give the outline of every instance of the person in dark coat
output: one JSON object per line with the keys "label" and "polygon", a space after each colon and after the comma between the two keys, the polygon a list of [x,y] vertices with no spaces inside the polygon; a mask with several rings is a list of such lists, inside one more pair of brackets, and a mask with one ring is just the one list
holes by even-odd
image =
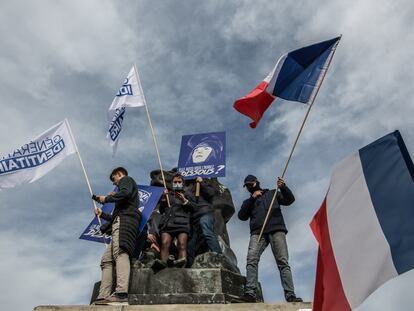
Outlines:
{"label": "person in dark coat", "polygon": [[168,202],[166,197],[161,201],[159,211],[162,216],[159,225],[159,230],[161,237],[161,260],[156,260],[154,264],[155,268],[161,269],[166,267],[170,249],[172,243],[175,238],[177,239],[178,259],[173,262],[174,267],[185,267],[187,260],[187,242],[190,231],[190,214],[194,207],[194,200],[191,194],[185,191],[184,190],[184,182],[183,177],[179,174],[174,174],[172,181],[172,191],[165,190],[164,195],[168,197],[170,207],[168,206]]}
{"label": "person in dark coat", "polygon": [[[138,188],[134,179],[128,176],[128,172],[123,167],[118,167],[113,170],[110,176],[110,180],[118,187],[119,191],[116,193],[111,192],[106,196],[94,196],[99,203],[115,203],[115,207],[111,215],[102,212],[100,208],[95,209],[95,214],[103,219],[108,221],[107,231],[111,231],[112,241],[103,254],[101,262],[102,274],[102,279],[99,294],[94,304],[128,303],[128,291],[130,271],[130,258],[132,258],[135,252],[141,214],[138,209]],[[116,269],[116,285],[115,292],[111,294],[113,283],[113,269]]]}
{"label": "person in dark coat", "polygon": [[197,177],[194,182],[188,182],[187,189],[194,197],[196,192],[196,184],[200,183],[200,196],[196,198],[196,206],[191,214],[192,226],[191,237],[188,246],[188,260],[187,267],[191,267],[197,253],[198,246],[202,243],[206,245],[209,251],[222,254],[222,250],[218,241],[217,235],[214,231],[214,209],[212,204],[212,200],[216,192],[214,188],[204,181],[202,177]]}
{"label": "person in dark coat", "polygon": [[252,175],[248,175],[244,181],[244,186],[250,192],[250,197],[244,201],[238,214],[239,219],[243,221],[250,219],[250,239],[247,257],[246,270],[246,282],[244,299],[249,302],[255,302],[258,277],[258,264],[261,256],[266,247],[270,244],[275,259],[280,273],[281,281],[285,297],[288,302],[300,302],[303,300],[295,295],[292,275],[288,260],[288,250],[286,240],[287,229],[283,217],[281,210],[280,205],[291,205],[295,199],[293,193],[286,185],[283,179],[278,178],[276,199],[271,209],[270,215],[260,240],[258,238],[271,202],[276,190],[262,189],[259,182],[256,177]]}

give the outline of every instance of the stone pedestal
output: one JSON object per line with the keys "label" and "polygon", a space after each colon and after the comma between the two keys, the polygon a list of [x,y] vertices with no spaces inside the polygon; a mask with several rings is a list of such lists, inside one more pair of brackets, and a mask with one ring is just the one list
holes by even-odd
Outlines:
{"label": "stone pedestal", "polygon": [[209,304],[205,305],[160,305],[142,306],[136,305],[132,306],[41,306],[35,307],[33,311],[103,311],[101,310],[110,311],[194,311],[196,307],[198,311],[311,311],[312,305],[309,301],[308,303],[289,303],[273,304],[253,303],[213,305]]}
{"label": "stone pedestal", "polygon": [[244,277],[231,271],[219,268],[186,269],[172,268],[168,268],[155,273],[152,269],[141,269],[133,271],[129,299],[129,304],[198,304],[225,303],[242,302],[241,297],[243,296],[245,279]]}
{"label": "stone pedestal", "polygon": [[[131,271],[129,293],[129,304],[134,305],[173,304],[217,304],[236,303],[245,302],[240,298],[244,295],[245,277],[239,274],[237,267],[230,264],[224,256],[213,253],[207,253],[197,257],[192,269],[182,268],[167,268],[157,271],[147,267],[151,264],[143,265],[140,263],[136,263],[131,266]],[[97,297],[100,284],[96,282],[91,302]],[[259,302],[263,302],[263,299],[259,284],[259,290],[257,294]]]}

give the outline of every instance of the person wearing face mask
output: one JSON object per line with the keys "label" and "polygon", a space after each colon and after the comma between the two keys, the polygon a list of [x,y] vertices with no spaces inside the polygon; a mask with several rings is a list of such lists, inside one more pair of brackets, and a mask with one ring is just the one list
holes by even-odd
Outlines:
{"label": "person wearing face mask", "polygon": [[162,216],[159,225],[159,231],[161,235],[161,260],[157,259],[154,263],[154,268],[159,269],[165,268],[167,265],[167,261],[169,258],[169,251],[172,243],[175,238],[177,239],[178,257],[173,263],[173,267],[185,267],[187,260],[187,242],[190,231],[190,214],[194,207],[194,199],[192,195],[184,190],[184,181],[182,176],[178,173],[173,176],[172,185],[172,191],[165,190],[164,195],[169,197],[170,208],[165,197],[161,202],[159,211]]}
{"label": "person wearing face mask", "polygon": [[250,219],[250,239],[247,256],[246,271],[246,282],[244,300],[251,302],[256,302],[256,294],[258,279],[258,264],[261,256],[266,247],[270,244],[276,262],[278,267],[286,301],[291,302],[300,302],[303,300],[295,295],[293,280],[291,270],[288,261],[288,250],[286,240],[287,231],[281,210],[280,205],[290,206],[295,200],[294,196],[291,191],[286,185],[283,179],[278,178],[277,182],[278,190],[270,215],[260,240],[258,238],[268,210],[274,194],[276,190],[262,189],[259,182],[256,177],[252,175],[248,175],[244,181],[244,185],[250,194],[250,197],[244,201],[238,214],[239,219],[243,221]]}
{"label": "person wearing face mask", "polygon": [[[128,291],[130,271],[130,259],[134,254],[141,215],[138,209],[138,188],[136,183],[133,178],[129,177],[126,169],[122,167],[118,167],[113,170],[110,175],[110,181],[120,189],[117,193],[112,192],[105,196],[101,195],[95,196],[92,198],[100,203],[115,203],[115,207],[112,214],[105,214],[100,207],[95,210],[95,214],[108,222],[106,234],[110,231],[112,236],[112,241],[106,248],[101,260],[102,277],[99,294],[94,304],[128,304]],[[113,283],[113,273],[115,269],[116,275],[116,283],[115,292],[112,293]]]}

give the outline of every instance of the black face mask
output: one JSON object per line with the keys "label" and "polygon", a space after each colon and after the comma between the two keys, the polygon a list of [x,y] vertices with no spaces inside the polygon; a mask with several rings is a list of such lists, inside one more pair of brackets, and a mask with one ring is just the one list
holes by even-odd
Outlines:
{"label": "black face mask", "polygon": [[261,190],[260,186],[260,182],[256,182],[256,184],[253,188],[253,186],[246,186],[247,189],[252,195],[255,191],[260,190]]}

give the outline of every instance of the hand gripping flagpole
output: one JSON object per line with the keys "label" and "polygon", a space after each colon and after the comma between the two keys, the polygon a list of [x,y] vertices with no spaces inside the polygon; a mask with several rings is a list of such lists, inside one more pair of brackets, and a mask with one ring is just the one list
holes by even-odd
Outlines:
{"label": "hand gripping flagpole", "polygon": [[[91,197],[92,197],[93,194],[91,186],[81,157],[77,146],[76,141],[73,134],[71,127],[68,120],[66,119],[65,118],[65,122],[69,130],[69,132],[75,147],[83,172]],[[94,211],[97,210],[96,202],[93,200],[92,200]],[[100,217],[97,215],[98,222],[100,226],[102,225]],[[106,244],[105,236],[103,236],[104,243]]]}
{"label": "hand gripping flagpole", "polygon": [[[324,79],[333,57],[342,35],[341,35],[332,50],[329,57],[322,70],[324,72],[320,76],[316,84],[316,86],[310,97],[309,102],[309,107],[305,115],[295,140],[285,164],[281,177],[283,179],[287,170],[288,166],[301,134],[311,109],[314,103],[316,97],[319,91],[321,85]],[[279,187],[276,184],[276,189],[269,207],[263,224],[259,236],[259,241],[262,236],[272,209],[273,204],[275,203]]]}
{"label": "hand gripping flagpole", "polygon": [[[139,76],[138,75],[138,71],[136,65],[137,64],[134,64],[134,68],[137,81],[143,98],[149,125],[151,130],[153,141],[157,156],[161,172],[162,179],[163,183],[165,189],[167,189],[164,173],[162,165],[159,151],[155,134],[154,129],[152,125],[151,119],[149,111],[146,100],[145,95],[143,91]],[[170,203],[168,195],[166,195],[166,196],[168,207],[170,207]]]}

